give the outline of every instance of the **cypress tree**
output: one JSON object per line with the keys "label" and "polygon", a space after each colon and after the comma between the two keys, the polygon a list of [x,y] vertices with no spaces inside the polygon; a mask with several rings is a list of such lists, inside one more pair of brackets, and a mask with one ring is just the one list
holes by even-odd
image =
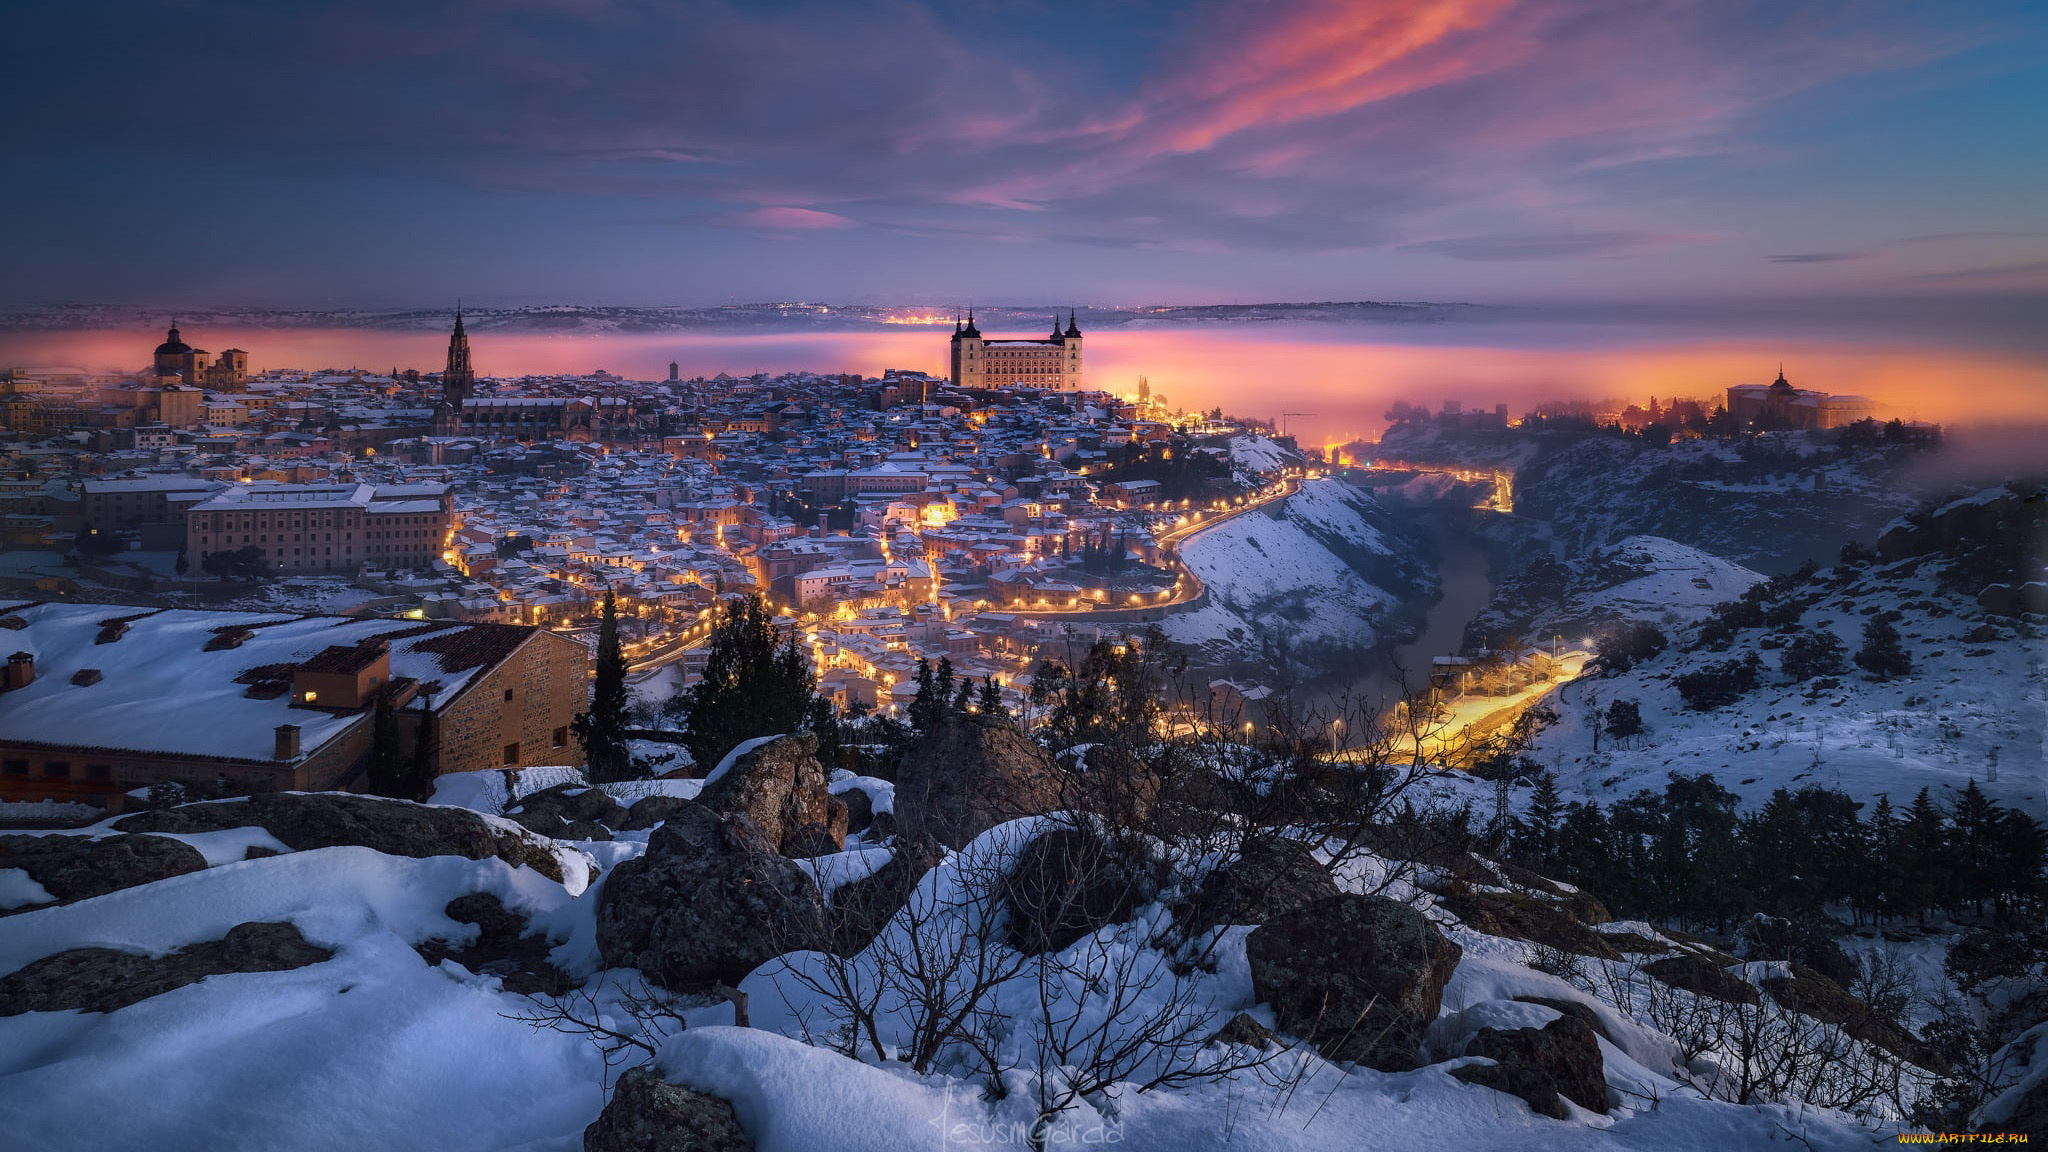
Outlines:
{"label": "cypress tree", "polygon": [[627,779],[632,775],[625,734],[628,707],[627,670],[620,643],[615,595],[608,590],[604,600],[595,663],[595,676],[589,709],[576,717],[571,727],[585,751],[590,779],[597,783]]}
{"label": "cypress tree", "polygon": [[371,736],[366,769],[370,789],[378,796],[408,798],[404,768],[401,758],[400,734],[396,715],[387,693],[379,693],[373,710]]}
{"label": "cypress tree", "polygon": [[992,677],[984,677],[981,684],[976,710],[980,715],[997,718],[1006,717],[1010,714],[1002,701],[999,688]]}

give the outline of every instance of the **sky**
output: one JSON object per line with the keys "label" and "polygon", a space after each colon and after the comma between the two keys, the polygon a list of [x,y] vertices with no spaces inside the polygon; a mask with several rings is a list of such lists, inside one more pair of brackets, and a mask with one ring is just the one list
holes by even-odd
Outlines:
{"label": "sky", "polygon": [[2048,4],[1956,1],[1294,0],[1284,3],[1036,2],[729,3],[692,0],[155,0],[16,5],[9,18],[9,114],[1,117],[0,302],[309,307],[572,302],[697,305],[782,298],[870,303],[1071,302],[1087,305],[1363,299],[1685,308],[1888,307],[1985,299],[2024,314],[2048,288]]}

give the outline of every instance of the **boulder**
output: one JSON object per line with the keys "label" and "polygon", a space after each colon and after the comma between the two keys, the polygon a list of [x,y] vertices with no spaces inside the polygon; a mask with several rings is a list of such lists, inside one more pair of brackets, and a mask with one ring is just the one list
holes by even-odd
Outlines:
{"label": "boulder", "polygon": [[613,837],[610,829],[624,825],[628,812],[601,789],[581,784],[561,784],[527,796],[506,813],[507,817],[531,831],[557,839],[610,841]]}
{"label": "boulder", "polygon": [[813,823],[835,836],[832,851],[842,850],[847,826],[847,807],[827,790],[827,775],[816,758],[817,738],[813,733],[804,732],[777,738],[736,757],[723,775],[707,784],[696,801],[720,814],[744,814],[778,852],[784,851],[800,829]]}
{"label": "boulder", "polygon": [[849,788],[834,794],[846,806],[848,813],[848,834],[862,832],[868,829],[874,818],[873,801],[866,791],[859,788]]}
{"label": "boulder", "polygon": [[1817,970],[1796,963],[1789,966],[1790,976],[1764,978],[1760,984],[1782,1008],[1840,1028],[1849,1036],[1884,1049],[1914,1064],[1938,1071],[1947,1071],[1947,1063],[1934,1048],[1918,1039],[1910,1031]]}
{"label": "boulder", "polygon": [[764,961],[787,951],[823,947],[827,941],[820,894],[807,872],[780,854],[744,813],[721,814],[691,802],[654,830],[644,855],[620,864],[605,882],[597,910],[597,943],[607,966],[637,968],[654,981],[676,989],[737,982]]}
{"label": "boulder", "polygon": [[1812,969],[1836,984],[1845,987],[1855,982],[1859,974],[1857,965],[1840,946],[1826,924],[1805,920],[1797,921],[1758,914],[1742,925],[1737,934],[1737,951],[1743,958],[1753,960],[1780,960]]}
{"label": "boulder", "polygon": [[867,876],[839,886],[831,896],[829,922],[832,950],[841,956],[852,956],[864,949],[887,922],[902,909],[921,878],[944,857],[944,848],[929,839],[899,841],[889,861]]}
{"label": "boulder", "polygon": [[808,823],[797,828],[786,837],[782,849],[782,854],[792,859],[810,859],[843,851],[843,837],[835,839],[826,825],[817,823]]}
{"label": "boulder", "polygon": [[1493,1060],[1493,1065],[1470,1065],[1451,1070],[1455,1078],[1523,1098],[1537,1113],[1561,1120],[1568,1117],[1560,1096],[1594,1112],[1606,1112],[1608,1103],[1603,1061],[1592,1026],[1570,1013],[1540,1028],[1501,1029],[1483,1028],[1469,1041],[1464,1054]]}
{"label": "boulder", "polygon": [[1463,952],[1413,907],[1381,897],[1345,893],[1321,899],[1269,919],[1248,936],[1246,946],[1256,996],[1273,1007],[1279,1027],[1313,1043],[1332,1061],[1355,1061],[1390,1072],[1419,1067],[1418,1049],[1427,1025],[1438,1015],[1443,991]]}
{"label": "boulder", "polygon": [[491,824],[479,814],[462,809],[344,793],[262,793],[237,801],[197,803],[139,813],[118,820],[113,827],[128,832],[199,832],[241,827],[262,827],[294,851],[345,845],[366,847],[389,855],[420,858],[449,854],[475,860],[495,856],[515,866],[527,866],[558,882],[563,879],[559,863],[546,845]]}
{"label": "boulder", "polygon": [[1532,894],[1474,888],[1455,881],[1440,896],[1440,904],[1473,930],[1490,935],[1530,941],[1572,953],[1610,959],[1619,958],[1620,952],[1604,936],[1593,931],[1573,910],[1575,905]]}
{"label": "boulder", "polygon": [[928,835],[950,848],[961,848],[977,834],[1011,819],[1049,812],[1066,806],[1068,779],[1046,751],[1014,724],[1000,719],[972,717],[945,723],[916,742],[899,766],[894,807],[898,834],[914,837]]}
{"label": "boulder", "polygon": [[0,868],[20,868],[59,901],[80,900],[206,868],[205,859],[197,850],[184,843],[161,836],[133,834],[98,837],[52,834],[0,836]]}
{"label": "boulder", "polygon": [[1273,1032],[1247,1013],[1239,1012],[1234,1015],[1210,1039],[1210,1043],[1238,1044],[1262,1050],[1267,1048],[1276,1041]]}
{"label": "boulder", "polygon": [[543,936],[530,935],[529,919],[507,909],[496,895],[489,893],[470,893],[451,900],[443,910],[450,919],[478,927],[477,940],[457,947],[444,940],[429,940],[415,948],[431,966],[451,958],[473,973],[500,976],[504,990],[519,994],[563,994],[574,983],[548,959],[553,944]]}
{"label": "boulder", "polygon": [[1240,855],[1205,876],[1192,898],[1177,911],[1182,929],[1192,935],[1226,924],[1262,924],[1271,918],[1340,892],[1330,872],[1301,841],[1260,838],[1244,845]]}
{"label": "boulder", "polygon": [[732,1105],[723,1099],[664,1081],[655,1071],[643,1066],[629,1069],[618,1082],[611,1097],[597,1118],[583,1132],[583,1149],[587,1152],[754,1152],[755,1143],[740,1126]]}
{"label": "boulder", "polygon": [[1728,1003],[1744,1005],[1757,1005],[1761,999],[1756,987],[1726,970],[1709,958],[1695,953],[1687,953],[1651,961],[1643,966],[1642,972],[1669,986]]}
{"label": "boulder", "polygon": [[297,928],[289,923],[250,922],[234,926],[222,939],[190,945],[163,957],[96,947],[73,949],[40,959],[0,979],[0,1017],[40,1011],[82,1010],[89,1012],[110,1012],[218,974],[292,970],[332,958],[333,952],[305,941]]}
{"label": "boulder", "polygon": [[632,804],[620,826],[620,830],[630,831],[651,829],[693,801],[670,795],[650,795]]}
{"label": "boulder", "polygon": [[1529,995],[1513,997],[1518,1001],[1550,1008],[1563,1014],[1580,1020],[1586,1024],[1601,1038],[1613,1040],[1592,1007],[1581,1001]]}
{"label": "boulder", "polygon": [[1138,843],[1105,837],[1086,825],[1056,828],[1036,838],[1023,850],[999,888],[999,902],[1007,913],[1006,934],[1011,946],[1028,955],[1057,952],[1106,925],[1123,922],[1156,897],[1165,879],[1163,865],[1149,857]]}

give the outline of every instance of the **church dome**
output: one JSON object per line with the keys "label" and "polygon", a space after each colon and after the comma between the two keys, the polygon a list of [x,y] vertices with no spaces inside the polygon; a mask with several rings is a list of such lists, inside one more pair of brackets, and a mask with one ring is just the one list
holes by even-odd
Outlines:
{"label": "church dome", "polygon": [[159,345],[155,351],[155,355],[184,355],[190,353],[194,350],[180,339],[179,329],[174,326],[168,330],[166,341]]}

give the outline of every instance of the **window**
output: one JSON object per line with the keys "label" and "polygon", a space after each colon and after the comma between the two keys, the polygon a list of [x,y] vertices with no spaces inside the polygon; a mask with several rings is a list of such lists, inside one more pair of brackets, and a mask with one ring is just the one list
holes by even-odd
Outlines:
{"label": "window", "polygon": [[514,696],[514,690],[510,688],[504,689],[503,697],[504,701],[509,702],[513,700]]}
{"label": "window", "polygon": [[551,737],[553,747],[561,748],[567,745],[569,734],[569,727],[563,726],[553,729]]}
{"label": "window", "polygon": [[10,758],[0,763],[0,773],[9,776],[27,776],[29,772],[29,761],[25,759],[18,759]]}
{"label": "window", "polygon": [[516,766],[520,764],[520,746],[517,742],[505,746],[503,750],[503,764],[511,766]]}
{"label": "window", "polygon": [[45,778],[58,779],[68,779],[70,775],[70,763],[66,761],[53,761],[45,761],[43,774]]}
{"label": "window", "polygon": [[86,769],[86,778],[90,780],[112,780],[112,769],[110,765],[102,764],[87,764]]}

